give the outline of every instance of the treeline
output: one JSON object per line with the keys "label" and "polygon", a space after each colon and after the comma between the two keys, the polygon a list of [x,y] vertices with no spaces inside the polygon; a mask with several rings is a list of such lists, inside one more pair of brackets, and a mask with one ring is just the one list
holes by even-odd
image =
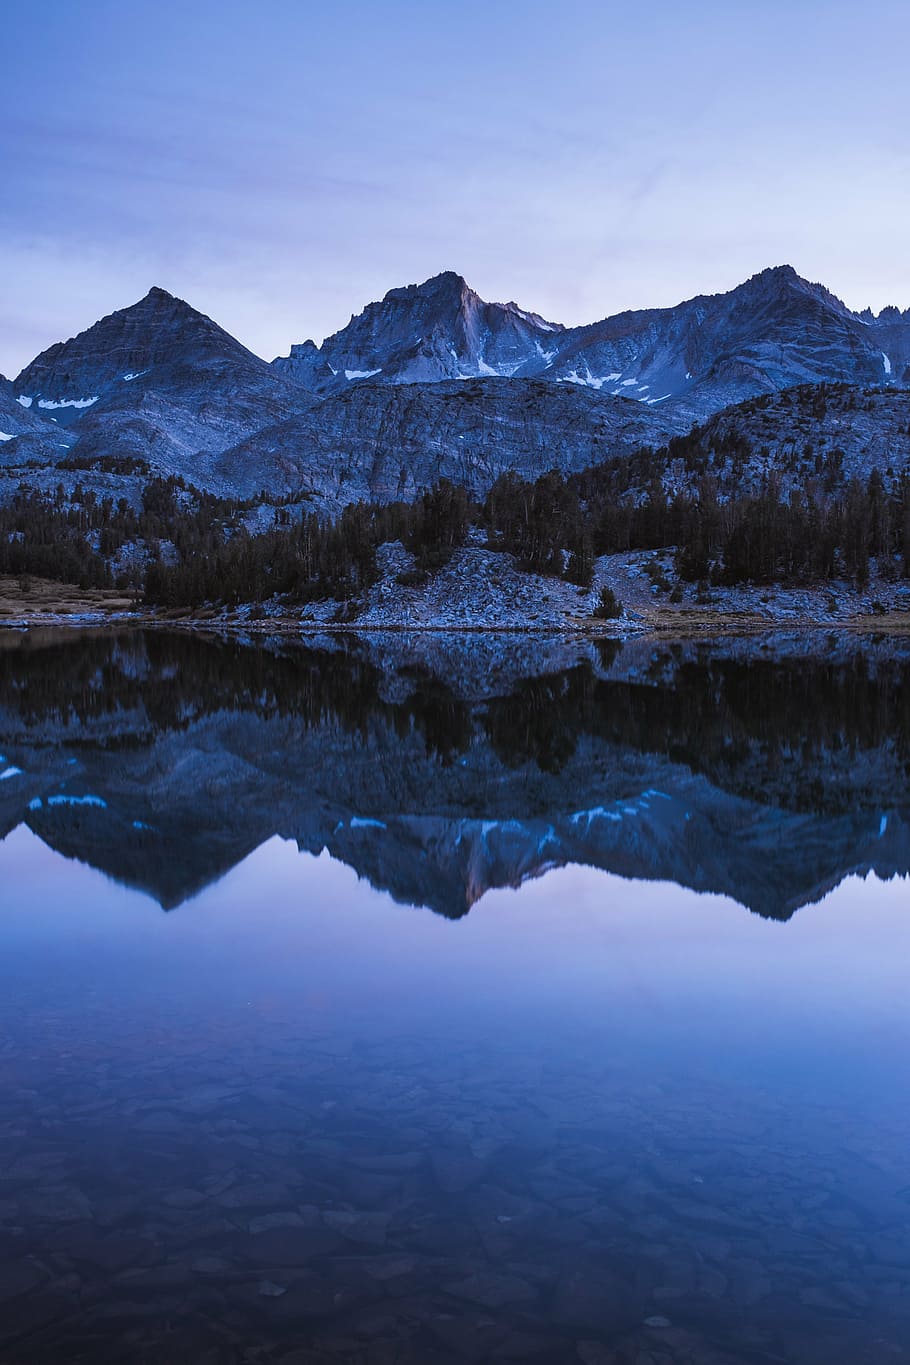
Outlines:
{"label": "treeline", "polygon": [[254,536],[239,526],[224,536],[198,533],[196,516],[187,515],[173,534],[175,557],[171,563],[159,558],[150,564],[145,579],[145,602],[163,607],[198,606],[211,601],[231,606],[249,602],[255,604],[277,596],[293,604],[322,599],[350,600],[366,591],[378,578],[377,548],[385,542],[400,540],[414,553],[418,576],[440,568],[467,536],[473,510],[466,491],[443,480],[413,504],[351,504],[333,521],[308,513],[293,524],[287,512],[277,514],[274,528]]}
{"label": "treeline", "polygon": [[[144,589],[144,561],[149,555],[154,563],[159,558],[163,541],[173,545],[178,558],[200,552],[214,552],[250,510],[267,500],[266,495],[250,500],[224,499],[189,487],[181,478],[154,478],[144,485],[138,510],[126,499],[100,498],[95,491],[78,485],[68,492],[60,484],[51,496],[22,486],[10,501],[0,506],[0,574],[22,577],[40,577],[88,588]],[[113,567],[125,546],[138,549],[137,566]]]}
{"label": "treeline", "polygon": [[606,466],[565,478],[554,472],[528,484],[513,474],[500,476],[487,498],[483,509],[490,547],[510,551],[524,567],[545,574],[560,574],[576,583],[590,584],[596,556],[624,551],[673,549],[680,578],[722,585],[818,582],[843,577],[863,588],[869,580],[870,562],[875,558],[881,571],[906,577],[910,563],[910,479],[906,475],[888,492],[877,470],[863,483],[853,479],[835,496],[818,489],[793,491],[785,498],[776,479],[768,479],[760,491],[722,500],[712,478],[701,478],[697,491],[668,498],[658,478],[642,497],[617,496],[615,470]]}
{"label": "treeline", "polygon": [[[119,587],[141,592],[149,605],[172,608],[261,603],[274,597],[292,604],[330,598],[344,602],[360,597],[379,578],[378,548],[399,540],[413,553],[415,567],[400,576],[402,584],[416,584],[441,566],[475,529],[490,549],[512,554],[520,568],[590,587],[597,556],[624,551],[673,549],[679,578],[707,585],[817,583],[844,577],[863,589],[874,561],[880,574],[907,577],[910,564],[910,479],[906,474],[887,488],[876,470],[863,482],[853,479],[831,494],[820,480],[784,493],[774,477],[755,491],[724,498],[711,475],[701,475],[692,491],[667,497],[653,451],[567,477],[553,471],[530,483],[512,472],[499,477],[480,506],[463,489],[443,480],[412,504],[351,504],[332,520],[286,501],[272,500],[269,528],[250,530],[263,524],[263,497],[244,501],[219,498],[189,487],[178,479],[151,479],[144,487],[138,508],[82,489],[46,496],[23,488],[0,512],[0,573],[56,579],[88,587]],[[614,603],[598,609],[608,616]]]}
{"label": "treeline", "polygon": [[74,584],[84,588],[103,588],[112,586],[112,575],[107,560],[99,551],[99,528],[92,510],[55,502],[39,495],[20,490],[10,502],[0,507],[0,573],[24,579],[33,576]]}

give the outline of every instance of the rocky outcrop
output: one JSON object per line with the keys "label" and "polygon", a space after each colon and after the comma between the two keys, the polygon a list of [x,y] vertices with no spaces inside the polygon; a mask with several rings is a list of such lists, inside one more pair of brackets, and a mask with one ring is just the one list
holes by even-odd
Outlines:
{"label": "rocky outcrop", "polygon": [[505,377],[542,371],[553,352],[553,340],[565,329],[513,304],[486,303],[455,272],[445,272],[423,283],[390,290],[381,302],[371,304],[319,347],[311,340],[293,347],[289,356],[274,360],[276,369],[317,392],[337,392],[365,379],[386,383],[419,383],[483,377]]}

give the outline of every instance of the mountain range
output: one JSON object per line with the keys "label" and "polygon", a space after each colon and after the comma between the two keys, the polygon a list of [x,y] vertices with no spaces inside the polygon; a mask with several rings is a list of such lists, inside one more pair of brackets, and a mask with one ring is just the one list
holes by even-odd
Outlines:
{"label": "mountain range", "polygon": [[580,327],[566,327],[510,304],[485,303],[458,274],[446,272],[418,286],[392,290],[317,348],[311,340],[293,347],[289,357],[276,359],[275,366],[316,393],[338,392],[354,381],[397,384],[486,377],[538,378],[590,388],[606,396],[631,398],[650,406],[669,402],[702,417],[747,396],[797,384],[834,380],[863,384],[910,383],[910,310],[885,309],[880,316],[853,313],[823,286],[802,280],[791,266],[763,271],[729,293],[696,297],[675,307],[626,312]]}
{"label": "mountain range", "polygon": [[142,477],[177,475],[203,490],[252,498],[262,489],[332,510],[355,498],[412,498],[443,474],[481,494],[504,468],[533,476],[549,468],[576,470],[642,446],[655,446],[753,398],[807,385],[833,383],[905,393],[910,389],[910,310],[854,313],[825,288],[784,266],[764,271],[727,293],[695,298],[673,307],[622,313],[591,324],[569,328],[511,303],[486,303],[452,271],[390,292],[321,344],[305,341],[268,364],[207,317],[160,288],[38,355],[11,383],[0,377],[0,497],[26,481],[39,488],[79,482],[115,496],[135,497]]}

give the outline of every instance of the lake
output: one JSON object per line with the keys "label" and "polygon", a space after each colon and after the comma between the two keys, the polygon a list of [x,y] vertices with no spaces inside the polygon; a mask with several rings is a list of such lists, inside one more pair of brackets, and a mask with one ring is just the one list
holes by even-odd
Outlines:
{"label": "lake", "polygon": [[137,631],[5,634],[0,646],[0,1354],[3,1365],[97,1362],[416,1365],[495,1361],[632,1365],[895,1362],[910,1358],[910,1002],[910,644],[849,636],[630,642],[416,635],[242,641]]}

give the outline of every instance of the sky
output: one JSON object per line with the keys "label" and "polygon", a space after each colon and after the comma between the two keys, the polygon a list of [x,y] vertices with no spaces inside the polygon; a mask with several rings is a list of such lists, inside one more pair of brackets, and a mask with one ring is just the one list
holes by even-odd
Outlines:
{"label": "sky", "polygon": [[788,262],[856,307],[910,306],[910,144],[906,71],[910,14],[906,1],[776,0],[651,0],[647,7],[600,0],[462,0],[458,5],[392,0],[327,5],[306,0],[49,0],[6,8],[0,107],[0,372],[13,377],[38,351],[141,297],[155,283],[187,299],[268,360],[309,336],[319,341],[389,289],[454,268],[486,299],[510,300],[569,324],[728,288],[767,266]]}

